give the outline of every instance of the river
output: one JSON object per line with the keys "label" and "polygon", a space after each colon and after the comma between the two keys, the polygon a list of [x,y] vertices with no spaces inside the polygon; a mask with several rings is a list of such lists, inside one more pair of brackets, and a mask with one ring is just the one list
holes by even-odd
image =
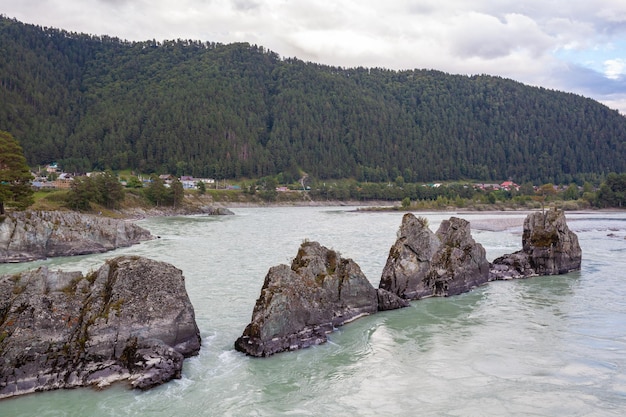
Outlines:
{"label": "river", "polygon": [[[150,218],[137,222],[161,238],[104,254],[46,260],[25,264],[0,265],[0,273],[11,273],[41,265],[85,272],[98,268],[104,260],[120,254],[135,254],[169,262],[183,271],[203,341],[200,355],[186,360],[182,378],[146,392],[133,391],[120,384],[100,391],[87,388],[41,393],[0,401],[0,416],[356,416],[622,416],[626,407],[626,213],[566,213],[570,228],[578,234],[583,253],[582,271],[563,275],[493,283],[459,296],[415,301],[407,308],[366,317],[339,328],[324,345],[262,359],[249,358],[233,350],[233,343],[247,325],[269,267],[291,261],[304,239],[314,240],[356,261],[376,288],[389,250],[402,220],[402,212],[355,212],[349,207],[234,208],[235,216],[198,216]],[[474,238],[485,246],[489,260],[521,248],[521,213],[471,213],[423,213],[434,232],[442,220],[454,215],[472,221]]]}

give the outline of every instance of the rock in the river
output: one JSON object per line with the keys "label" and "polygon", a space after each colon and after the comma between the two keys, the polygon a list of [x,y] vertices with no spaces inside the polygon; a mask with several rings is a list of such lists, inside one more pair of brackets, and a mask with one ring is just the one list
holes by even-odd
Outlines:
{"label": "rock in the river", "polygon": [[230,215],[234,215],[234,212],[226,208],[220,207],[208,207],[206,210],[207,214],[210,216]]}
{"label": "rock in the river", "polygon": [[577,235],[568,228],[564,212],[555,208],[544,212],[535,212],[528,215],[524,222],[522,241],[522,250],[495,259],[492,264],[490,274],[491,280],[521,278],[540,275],[555,275],[577,270],[581,268],[582,252],[578,240]]}
{"label": "rock in the river", "polygon": [[440,241],[428,226],[428,219],[421,217],[417,217],[409,212],[403,216],[396,241],[390,250],[386,264],[383,270],[379,287],[408,300],[416,299],[433,294],[425,279],[431,268],[431,259],[441,245]]}
{"label": "rock in the river", "polygon": [[489,278],[489,266],[484,248],[472,238],[469,224],[466,220],[454,217],[442,222],[436,234],[431,233],[426,218],[416,218],[412,213],[406,213],[403,218],[396,241],[390,250],[388,258],[381,277],[379,288],[386,290],[402,298],[410,300],[431,296],[444,296],[460,294],[487,282]]}
{"label": "rock in the river", "polygon": [[447,296],[461,294],[489,282],[489,263],[486,258],[486,252],[483,246],[472,238],[470,224],[467,220],[452,217],[448,220],[442,221],[436,235],[440,240],[442,244],[432,258],[431,269],[426,279],[435,296]]}
{"label": "rock in the river", "polygon": [[291,266],[283,265],[272,267],[267,275],[254,309],[251,321],[235,343],[235,349],[252,356],[265,357],[282,351],[298,349],[325,342],[333,328],[366,314],[406,307],[409,300],[432,296],[451,296],[469,291],[492,280],[562,273],[580,268],[581,252],[576,235],[568,229],[563,212],[551,211],[546,214],[538,213],[531,214],[524,223],[523,250],[496,260],[492,266],[487,260],[485,248],[471,237],[470,222],[454,217],[443,221],[436,233],[431,233],[426,218],[418,218],[409,213],[404,215],[395,244],[391,247],[378,289],[374,289],[353,260],[340,258],[337,253],[314,242],[304,242]]}
{"label": "rock in the river", "polygon": [[381,288],[377,288],[378,296],[378,311],[382,311],[393,310],[410,306],[408,300],[402,298],[397,295],[386,290]]}
{"label": "rock in the river", "polygon": [[21,262],[60,256],[69,256],[94,253],[101,253],[121,247],[129,246],[153,238],[150,232],[130,222],[98,216],[81,214],[76,212],[56,211],[46,212],[38,211],[10,212],[0,223],[0,262]]}
{"label": "rock in the river", "polygon": [[200,348],[200,335],[195,320],[194,311],[186,292],[182,272],[169,264],[138,257],[124,256],[109,260],[98,270],[85,276],[78,272],[49,271],[45,266],[34,271],[0,277],[0,398],[46,390],[84,386],[106,386],[113,382],[127,380],[132,387],[146,389],[181,376],[183,358],[197,354]]}
{"label": "rock in the river", "polygon": [[341,258],[337,252],[326,248],[315,242],[305,242],[301,246],[290,267],[286,265],[281,265],[270,268],[253,311],[252,320],[235,343],[236,349],[249,355],[261,357],[288,350],[293,350],[323,343],[327,340],[327,334],[336,327],[362,316],[378,312],[378,292],[370,283],[355,262],[350,259]]}

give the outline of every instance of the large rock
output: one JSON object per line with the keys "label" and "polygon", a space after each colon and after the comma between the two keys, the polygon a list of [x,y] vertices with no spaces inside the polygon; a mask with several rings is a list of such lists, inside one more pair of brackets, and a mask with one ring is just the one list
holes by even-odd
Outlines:
{"label": "large rock", "polygon": [[454,217],[442,222],[436,234],[431,233],[426,218],[418,218],[409,213],[404,215],[399,231],[397,240],[390,250],[388,258],[382,274],[379,287],[403,298],[411,300],[431,296],[447,296],[463,293],[487,282],[489,278],[489,266],[484,248],[471,237],[470,224],[466,220]]}
{"label": "large rock", "polygon": [[0,223],[0,262],[21,262],[60,256],[69,256],[94,253],[101,253],[121,247],[126,247],[153,238],[150,232],[130,222],[98,216],[88,215],[73,212],[55,211],[51,212],[33,211],[11,213],[4,217]]}
{"label": "large rock", "polygon": [[206,211],[209,216],[219,216],[230,215],[234,215],[234,212],[233,212],[227,208],[221,207],[211,207],[213,206],[206,208]]}
{"label": "large rock", "polygon": [[412,300],[433,294],[425,279],[431,268],[431,260],[441,245],[441,240],[428,228],[428,219],[421,217],[417,217],[409,212],[403,216],[396,241],[390,250],[387,261],[382,273],[379,287],[397,295],[402,298]]}
{"label": "large rock", "polygon": [[522,250],[495,259],[491,266],[490,279],[510,279],[541,275],[555,275],[577,270],[581,268],[582,252],[576,234],[568,229],[564,212],[555,208],[544,212],[535,212],[528,215],[524,222],[522,240]]}
{"label": "large rock", "polygon": [[355,262],[350,259],[341,258],[337,252],[328,249],[315,242],[305,242],[301,246],[290,267],[286,265],[281,265],[270,268],[265,280],[259,297],[254,308],[251,321],[235,344],[236,349],[249,355],[259,357],[271,355],[278,352],[297,349],[323,343],[327,340],[327,334],[336,327],[362,316],[378,312],[378,292],[370,283]]}
{"label": "large rock", "polygon": [[128,380],[132,387],[145,389],[181,376],[183,358],[199,353],[200,337],[192,306],[186,292],[182,272],[171,265],[144,258],[125,256],[107,261],[99,270],[84,276],[79,272],[50,271],[45,267],[30,272],[0,276],[0,398],[39,391],[84,386],[104,386],[116,381]]}
{"label": "large rock", "polygon": [[486,258],[486,252],[483,246],[472,238],[470,224],[467,220],[452,217],[448,220],[442,221],[436,235],[442,243],[432,259],[431,269],[426,279],[435,296],[447,296],[461,294],[489,282],[489,263]]}

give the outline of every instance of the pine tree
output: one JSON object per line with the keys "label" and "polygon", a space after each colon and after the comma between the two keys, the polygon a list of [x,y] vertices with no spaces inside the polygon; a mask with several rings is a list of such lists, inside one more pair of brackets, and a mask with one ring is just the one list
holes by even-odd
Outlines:
{"label": "pine tree", "polygon": [[33,203],[33,194],[31,181],[32,175],[27,164],[21,147],[9,132],[0,131],[0,215],[5,215],[5,205],[14,207],[21,210],[26,208]]}

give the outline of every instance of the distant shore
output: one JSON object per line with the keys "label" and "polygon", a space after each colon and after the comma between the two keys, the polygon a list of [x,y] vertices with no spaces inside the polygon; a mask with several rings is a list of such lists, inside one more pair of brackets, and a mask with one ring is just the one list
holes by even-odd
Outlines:
{"label": "distant shore", "polygon": [[[309,207],[347,207],[356,208],[352,211],[366,214],[375,212],[422,213],[456,213],[461,217],[463,213],[472,214],[481,214],[488,215],[489,219],[472,219],[471,224],[472,229],[490,231],[500,231],[523,226],[525,214],[542,209],[523,207],[516,209],[509,208],[501,209],[497,207],[465,208],[448,207],[440,209],[401,208],[398,204],[393,204],[387,201],[339,201],[335,200],[315,201],[260,202],[240,201],[204,201],[196,201],[192,204],[186,204],[182,207],[177,208],[173,207],[135,207],[119,210],[118,215],[130,221],[134,221],[152,217],[197,215],[208,214],[211,208],[226,208],[230,209],[245,208]],[[583,210],[570,210],[565,213],[579,213],[622,212],[626,210],[612,209],[585,209]],[[520,217],[505,217],[512,214],[520,214],[524,215]]]}

